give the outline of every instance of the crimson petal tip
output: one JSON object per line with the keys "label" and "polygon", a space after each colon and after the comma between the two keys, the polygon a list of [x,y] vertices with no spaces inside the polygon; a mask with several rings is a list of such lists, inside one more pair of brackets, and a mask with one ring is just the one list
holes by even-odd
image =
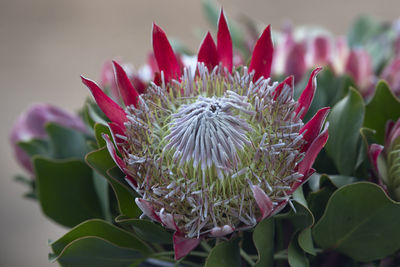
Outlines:
{"label": "crimson petal tip", "polygon": [[123,68],[120,64],[113,60],[112,63],[113,63],[115,78],[116,79],[119,91],[126,106],[133,105],[136,107],[139,95],[136,90],[133,86],[127,74]]}
{"label": "crimson petal tip", "polygon": [[262,77],[266,78],[270,77],[272,63],[273,55],[273,46],[271,34],[271,29],[269,24],[263,32],[257,41],[255,46],[253,52],[251,60],[249,67],[249,71],[255,71],[253,80],[255,81]]}
{"label": "crimson petal tip", "polygon": [[218,59],[221,64],[222,62],[222,66],[228,69],[229,73],[230,72],[232,71],[233,63],[233,48],[232,41],[230,33],[225,15],[222,8],[221,9],[220,15],[218,21],[217,43],[217,47]]}
{"label": "crimson petal tip", "polygon": [[306,87],[303,91],[298,100],[298,106],[295,111],[296,115],[297,114],[301,112],[300,118],[303,119],[307,112],[312,102],[315,92],[317,84],[316,77],[318,73],[322,70],[322,67],[317,67],[319,68],[314,69],[311,74],[308,82]]}
{"label": "crimson petal tip", "polygon": [[204,38],[200,46],[198,54],[198,62],[203,62],[208,69],[211,70],[217,65],[218,65],[218,55],[217,48],[213,39],[209,31]]}
{"label": "crimson petal tip", "polygon": [[165,80],[167,83],[172,79],[176,79],[181,76],[181,72],[179,63],[165,33],[157,24],[153,23],[152,38],[153,47],[154,55],[156,59],[158,66],[159,70],[164,72]]}
{"label": "crimson petal tip", "polygon": [[100,108],[109,119],[123,129],[126,129],[124,124],[127,120],[125,112],[120,106],[104,93],[98,85],[93,81],[82,76],[81,75],[81,79],[84,85],[88,87],[94,97],[96,102]]}

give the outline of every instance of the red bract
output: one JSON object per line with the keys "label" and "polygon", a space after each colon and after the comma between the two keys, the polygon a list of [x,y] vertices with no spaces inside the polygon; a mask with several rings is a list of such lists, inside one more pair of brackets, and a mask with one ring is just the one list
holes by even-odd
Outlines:
{"label": "red bract", "polygon": [[196,247],[202,238],[230,236],[234,232],[253,227],[260,221],[277,213],[289,202],[291,194],[306,181],[313,172],[312,165],[328,138],[327,126],[322,130],[329,108],[321,109],[305,126],[302,120],[309,108],[316,90],[316,75],[321,69],[315,69],[298,101],[293,100],[294,78],[290,76],[280,83],[270,81],[270,76],[273,53],[270,25],[266,28],[256,43],[249,66],[233,67],[232,41],[226,19],[221,9],[216,44],[208,32],[199,48],[197,70],[195,75],[187,68],[181,66],[163,30],[154,23],[153,28],[153,49],[160,73],[141,95],[137,91],[120,65],[114,61],[114,70],[120,94],[125,104],[123,108],[111,99],[92,81],[82,77],[83,82],[90,90],[99,106],[110,120],[110,127],[116,147],[108,136],[104,136],[111,155],[116,163],[127,175],[126,180],[142,197],[136,199],[136,203],[146,216],[175,232],[174,237],[175,258],[179,259]]}

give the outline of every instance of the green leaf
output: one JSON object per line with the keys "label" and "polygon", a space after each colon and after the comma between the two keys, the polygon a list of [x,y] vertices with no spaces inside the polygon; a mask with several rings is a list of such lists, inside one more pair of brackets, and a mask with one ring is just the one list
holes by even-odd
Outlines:
{"label": "green leaf", "polygon": [[238,243],[239,243],[239,239],[238,238],[231,240],[222,242],[216,245],[211,251],[205,263],[205,267],[240,267],[241,265],[240,251]]}
{"label": "green leaf", "polygon": [[377,85],[376,91],[374,96],[370,103],[368,103],[366,107],[366,111],[364,123],[364,127],[372,129],[376,131],[375,138],[378,143],[383,144],[384,142],[385,126],[388,120],[392,120],[396,121],[400,116],[400,102],[398,98],[394,96],[388,85],[385,81],[380,81]]}
{"label": "green leaf", "polygon": [[112,136],[109,128],[108,127],[108,126],[98,123],[97,122],[94,126],[95,135],[97,142],[99,148],[106,146],[106,143],[102,136],[103,133],[111,137]]}
{"label": "green leaf", "polygon": [[363,261],[368,262],[374,260],[381,259],[397,251],[400,247],[400,229],[398,223],[400,220],[400,204],[393,201],[388,197],[380,187],[375,184],[365,182],[361,182],[342,187],[333,193],[327,205],[324,215],[315,226],[313,230],[314,241],[321,247],[325,249],[334,249],[347,255],[358,261]]}
{"label": "green leaf", "polygon": [[72,227],[80,223],[85,220],[93,218],[102,218],[102,213],[96,193],[93,186],[92,171],[86,164],[78,160],[59,161],[51,160],[39,156],[35,156],[33,162],[37,177],[37,192],[41,207],[44,213],[53,220],[67,227]]}
{"label": "green leaf", "polygon": [[95,123],[104,124],[102,125],[107,125],[108,119],[102,111],[98,106],[98,105],[91,100],[87,101],[87,108],[88,114],[91,120]]}
{"label": "green leaf", "polygon": [[45,127],[47,132],[49,136],[50,148],[52,152],[52,157],[58,159],[63,159],[72,158],[83,159],[86,154],[89,150],[87,146],[86,140],[83,133],[74,129],[61,126],[55,123],[48,123]]}
{"label": "green leaf", "polygon": [[327,204],[329,199],[333,193],[336,189],[336,188],[332,182],[329,178],[327,178],[329,182],[324,182],[325,186],[320,186],[320,189],[316,191],[309,194],[307,199],[309,207],[316,221],[318,221],[322,216]]}
{"label": "green leaf", "polygon": [[311,231],[310,232],[311,227],[314,223],[314,217],[312,213],[309,209],[305,200],[304,199],[304,203],[299,203],[301,202],[294,201],[294,205],[296,212],[292,214],[290,219],[291,221],[299,232],[298,239],[298,243],[303,250],[312,255],[316,255],[316,254],[312,238]]}
{"label": "green leaf", "polygon": [[135,197],[137,197],[129,185],[126,184],[121,177],[111,176],[109,170],[114,170],[113,174],[117,168],[108,151],[104,146],[103,148],[91,152],[86,155],[86,161],[90,167],[91,167],[107,179],[116,195],[118,202],[119,209],[122,215],[128,216],[132,218],[137,218],[141,213],[135,202]]}
{"label": "green leaf", "polygon": [[253,233],[253,240],[254,244],[257,249],[259,257],[254,267],[274,266],[273,258],[274,254],[274,218],[269,218],[260,222],[256,227]]}
{"label": "green leaf", "polygon": [[100,202],[104,217],[107,221],[111,221],[112,217],[110,209],[109,189],[109,185],[108,182],[103,176],[96,172],[94,172],[93,175],[93,181],[95,190],[100,201]]}
{"label": "green leaf", "polygon": [[85,266],[107,267],[111,266],[116,267],[127,267],[132,265],[130,264],[138,264],[144,260],[142,254],[135,250],[117,246],[103,239],[95,237],[84,237],[76,240],[67,246],[58,259],[61,266],[66,267],[87,267]]}
{"label": "green leaf", "polygon": [[364,119],[365,108],[363,100],[360,94],[355,89],[351,89],[346,97],[337,103],[333,108],[327,119],[329,122],[329,135],[330,135],[325,148],[328,154],[333,161],[340,174],[345,175],[351,175],[356,168],[356,165],[358,157],[359,147],[361,144],[360,129]]}
{"label": "green leaf", "polygon": [[124,225],[128,225],[133,227],[136,233],[141,239],[152,243],[167,244],[172,244],[172,234],[166,231],[166,229],[161,226],[157,224],[147,220],[137,219],[131,219],[124,216],[119,216],[115,219],[118,224]]}
{"label": "green leaf", "polygon": [[382,30],[383,25],[371,17],[366,15],[362,15],[358,17],[358,18],[353,24],[350,29],[347,36],[348,38],[348,42],[351,47],[364,45],[367,41],[375,35],[381,32]]}
{"label": "green leaf", "polygon": [[136,237],[131,233],[117,227],[109,223],[102,220],[94,219],[83,222],[72,229],[67,233],[59,239],[51,244],[52,249],[55,257],[60,256],[65,248],[72,242],[83,237],[97,237],[108,241],[120,247],[129,248],[138,251],[143,255],[147,255],[152,252],[147,245],[142,241]]}
{"label": "green leaf", "polygon": [[298,235],[295,235],[292,239],[289,245],[288,250],[288,261],[290,266],[295,267],[308,267],[309,265],[308,259],[303,251],[300,247],[297,240],[298,240]]}
{"label": "green leaf", "polygon": [[36,185],[35,179],[33,178],[28,178],[21,175],[16,175],[13,180],[22,184],[23,184],[28,187],[29,190],[25,193],[24,192],[23,197],[34,200],[37,200]]}
{"label": "green leaf", "polygon": [[[327,66],[317,77],[317,89],[313,100],[304,120],[304,121],[308,121],[318,110],[324,107],[333,106],[348,93],[350,87],[354,85],[353,81],[349,76],[345,75],[338,76]],[[302,92],[306,85],[308,81],[309,75],[306,75],[303,81],[302,86],[298,85],[296,89]]]}
{"label": "green leaf", "polygon": [[49,141],[42,139],[30,139],[32,140],[18,142],[17,145],[23,149],[31,158],[35,155],[40,155],[49,157],[51,154],[49,146]]}
{"label": "green leaf", "polygon": [[[292,208],[288,213],[284,214],[280,214],[275,216],[276,219],[288,219],[293,225],[297,236],[300,236],[298,241],[302,249],[308,253],[314,255],[316,254],[313,243],[311,233],[308,229],[314,224],[314,217],[312,213],[307,206],[307,204],[304,205],[296,200],[292,201],[295,211]],[[298,232],[301,235],[297,235]]]}

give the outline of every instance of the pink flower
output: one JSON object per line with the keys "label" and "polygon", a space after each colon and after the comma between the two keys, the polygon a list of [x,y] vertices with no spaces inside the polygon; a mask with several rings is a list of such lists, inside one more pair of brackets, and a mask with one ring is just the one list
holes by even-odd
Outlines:
{"label": "pink flower", "polygon": [[387,81],[390,86],[391,90],[398,96],[400,96],[400,56],[396,58],[395,58],[390,62],[388,64],[384,69],[381,74],[381,78]]}
{"label": "pink flower", "polygon": [[53,122],[65,127],[69,127],[83,132],[87,131],[83,121],[77,116],[69,113],[57,107],[46,104],[35,104],[30,107],[18,117],[10,133],[10,140],[14,153],[15,157],[22,167],[24,167],[29,173],[33,174],[32,163],[29,156],[18,146],[18,142],[25,142],[34,139],[45,139],[47,135],[45,128],[46,123]]}
{"label": "pink flower", "polygon": [[374,89],[374,74],[372,66],[372,62],[370,56],[367,51],[361,48],[352,49],[347,59],[345,71],[352,76],[354,80],[357,85],[358,90],[362,93],[364,97],[372,94]]}
{"label": "pink flower", "polygon": [[99,106],[111,121],[109,125],[113,133],[112,138],[104,134],[109,152],[120,169],[125,172],[127,181],[141,197],[136,199],[136,203],[146,217],[158,222],[175,232],[174,237],[175,258],[179,259],[196,247],[202,238],[227,236],[236,231],[253,227],[260,221],[279,212],[290,200],[292,193],[307,180],[314,171],[312,164],[328,138],[327,127],[321,129],[330,108],[322,108],[305,126],[302,120],[310,107],[316,88],[316,76],[320,69],[313,70],[306,87],[297,102],[293,99],[294,79],[290,76],[280,83],[271,81],[270,76],[273,57],[273,50],[270,25],[265,29],[255,44],[249,66],[234,67],[231,34],[222,10],[218,24],[217,43],[208,32],[200,45],[197,59],[196,76],[191,76],[192,68],[182,67],[163,30],[154,23],[152,37],[154,54],[160,73],[155,82],[151,82],[143,94],[139,94],[122,67],[117,62],[113,63],[118,86],[124,105],[120,106],[106,95],[93,81],[82,77],[82,81],[90,90]]}

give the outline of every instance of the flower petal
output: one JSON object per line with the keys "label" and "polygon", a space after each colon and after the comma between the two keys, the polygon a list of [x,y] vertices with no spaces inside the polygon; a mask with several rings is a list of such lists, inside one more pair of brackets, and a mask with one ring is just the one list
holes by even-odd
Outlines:
{"label": "flower petal", "polygon": [[321,130],[323,124],[327,116],[330,109],[330,107],[327,107],[320,109],[307,124],[303,126],[299,133],[303,134],[303,138],[306,142],[302,148],[301,152],[307,151],[307,150],[310,146],[314,140],[319,134]]}
{"label": "flower petal", "polygon": [[154,55],[156,59],[158,66],[159,70],[164,72],[165,82],[169,82],[172,79],[176,79],[181,76],[181,72],[179,64],[175,54],[172,48],[164,31],[160,27],[153,23],[152,39]]}
{"label": "flower petal", "polygon": [[293,77],[292,75],[288,77],[277,86],[272,94],[275,101],[278,98],[282,91],[282,90],[286,84],[288,86],[291,88],[292,92],[290,96],[292,97],[293,96],[294,84],[294,75]]}
{"label": "flower petal", "polygon": [[224,14],[223,9],[221,9],[221,10],[218,23],[217,44],[218,61],[221,63],[224,68],[225,66],[230,73],[232,71],[233,59],[233,54],[232,41],[226,18]]}
{"label": "flower petal", "polygon": [[136,91],[122,66],[115,61],[112,61],[114,69],[115,78],[118,86],[119,92],[126,106],[132,105],[136,106],[138,99],[138,95],[137,91]]}
{"label": "flower petal", "polygon": [[370,160],[373,165],[376,172],[379,176],[378,159],[379,155],[380,155],[384,148],[382,145],[376,144],[372,144],[369,148],[368,155],[369,153]]}
{"label": "flower petal", "polygon": [[102,134],[103,139],[106,141],[106,146],[112,158],[119,168],[123,171],[125,171],[126,167],[126,165],[124,161],[118,156],[114,145],[107,134]]}
{"label": "flower petal", "polygon": [[162,208],[158,214],[161,221],[167,228],[172,230],[179,231],[179,230],[175,222],[173,215],[169,213],[164,212],[164,208]]}
{"label": "flower petal", "polygon": [[299,82],[307,71],[306,58],[306,51],[305,44],[303,43],[294,43],[293,45],[288,48],[288,53],[285,60],[284,65],[284,73],[288,75],[293,75],[295,79],[295,81]]}
{"label": "flower petal", "polygon": [[203,40],[200,46],[198,54],[197,62],[203,62],[208,69],[211,70],[217,65],[218,65],[218,57],[217,48],[212,37],[209,31]]}
{"label": "flower petal", "polygon": [[256,81],[262,76],[266,78],[270,77],[272,63],[273,57],[273,45],[271,36],[271,32],[270,25],[268,25],[260,37],[257,41],[254,48],[251,60],[249,67],[250,72],[254,70],[255,72],[253,80]]}
{"label": "flower petal", "polygon": [[307,181],[313,173],[315,173],[316,170],[314,168],[310,168],[304,175],[301,179],[301,180],[296,182],[291,186],[291,190],[286,192],[288,193],[286,194],[290,195],[294,193],[298,187],[299,187]]}
{"label": "flower petal", "polygon": [[300,117],[302,120],[306,114],[310,106],[314,96],[317,84],[316,77],[316,75],[323,69],[321,68],[316,68],[311,74],[308,83],[306,87],[303,91],[301,95],[298,100],[298,105],[295,112],[297,115],[300,111],[301,113]]}
{"label": "flower petal", "polygon": [[210,236],[215,237],[222,237],[232,233],[234,230],[234,228],[232,226],[228,225],[224,225],[223,227],[216,227],[212,228],[211,233],[210,231]]}
{"label": "flower petal", "polygon": [[330,39],[326,36],[317,36],[313,41],[312,45],[313,61],[313,65],[328,65],[330,62],[330,57],[332,53],[331,48],[331,44]]}
{"label": "flower petal", "polygon": [[185,238],[185,236],[181,233],[177,231],[176,231],[174,235],[173,236],[173,240],[175,255],[175,260],[178,260],[185,256],[198,246],[201,240],[196,238]]}
{"label": "flower petal", "polygon": [[124,123],[127,119],[125,112],[122,108],[103,92],[94,81],[85,78],[85,77],[81,76],[82,82],[88,87],[100,108],[109,119],[113,122],[117,124],[120,128],[125,129]]}
{"label": "flower petal", "polygon": [[261,212],[261,216],[259,219],[259,221],[263,220],[265,218],[270,215],[273,210],[273,204],[269,197],[268,196],[260,187],[255,185],[251,185],[251,189],[253,193],[253,195],[259,208]]}
{"label": "flower petal", "polygon": [[154,210],[154,209],[150,203],[150,202],[147,201],[141,198],[135,198],[135,202],[137,205],[142,211],[146,216],[153,220],[161,223],[161,221],[159,217]]}
{"label": "flower petal", "polygon": [[329,135],[328,130],[329,123],[325,123],[325,129],[316,137],[307,150],[304,157],[298,166],[298,172],[301,174],[306,175],[311,168],[318,154],[323,147],[327,141]]}

